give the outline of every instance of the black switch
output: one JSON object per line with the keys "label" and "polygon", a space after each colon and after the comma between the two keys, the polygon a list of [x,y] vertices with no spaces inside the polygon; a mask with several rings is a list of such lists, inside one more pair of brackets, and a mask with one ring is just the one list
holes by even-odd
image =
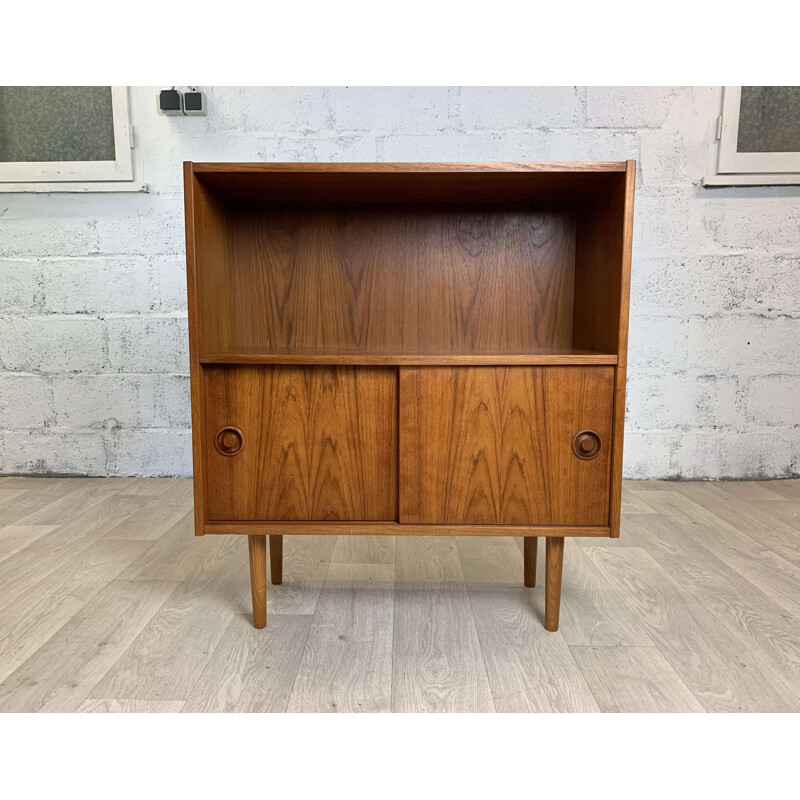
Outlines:
{"label": "black switch", "polygon": [[159,96],[159,110],[163,113],[169,115],[179,115],[183,113],[182,95],[180,91],[173,89],[161,90]]}

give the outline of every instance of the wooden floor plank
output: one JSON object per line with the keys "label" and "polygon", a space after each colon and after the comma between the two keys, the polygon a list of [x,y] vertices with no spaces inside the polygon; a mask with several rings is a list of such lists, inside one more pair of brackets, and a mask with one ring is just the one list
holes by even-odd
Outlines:
{"label": "wooden floor plank", "polygon": [[800,502],[800,479],[790,479],[788,480],[774,480],[759,482],[755,482],[755,485],[762,487],[777,495],[777,499],[782,499],[791,501],[796,503]]}
{"label": "wooden floor plank", "polygon": [[[80,488],[72,481],[67,481],[63,479],[29,478],[9,478],[19,482],[9,485],[25,489],[25,494],[14,501],[13,508],[7,508],[3,510],[2,519],[4,526],[16,525],[30,515],[39,512],[56,503],[66,496]],[[63,519],[58,521],[63,523]]]}
{"label": "wooden floor plank", "polygon": [[[676,491],[712,514],[787,560],[800,564],[800,531],[756,509],[746,501],[714,484],[685,483],[677,486]],[[788,504],[775,502],[774,507]]]}
{"label": "wooden floor plank", "polygon": [[330,564],[288,705],[289,712],[388,712],[391,708],[394,567],[390,565]]}
{"label": "wooden floor plank", "polygon": [[182,709],[186,712],[285,712],[313,619],[311,615],[271,615],[265,629],[254,629],[250,615],[236,614]]}
{"label": "wooden floor plank", "polygon": [[[559,629],[569,645],[618,646],[647,646],[653,643],[634,615],[589,559],[585,551],[573,542],[565,542],[564,554],[561,610]],[[540,559],[538,585],[544,585],[544,559]]]}
{"label": "wooden floor plank", "polygon": [[192,508],[192,487],[190,483],[182,482],[173,490],[164,496],[152,496],[150,501],[139,510],[108,531],[104,537],[111,540],[157,540],[190,512]]}
{"label": "wooden floor plank", "polygon": [[30,712],[35,711],[67,712],[77,710],[98,682],[113,665],[177,587],[176,583],[160,582],[133,582],[114,580],[102,590],[50,639],[0,684],[0,711]]}
{"label": "wooden floor plank", "polygon": [[800,619],[784,609],[733,569],[716,557],[669,519],[658,515],[648,519],[645,525],[650,536],[648,551],[679,585],[714,615],[720,625],[739,638],[746,647],[762,657],[771,670],[800,698]]}
{"label": "wooden floor plank", "polygon": [[800,702],[783,683],[777,680],[737,638],[725,630],[708,610],[680,587],[658,563],[642,548],[622,548],[615,551],[598,548],[587,552],[590,558],[638,616],[642,625],[683,681],[708,711],[775,711],[800,709]]}
{"label": "wooden floor plank", "polygon": [[396,537],[384,535],[359,535],[355,536],[338,536],[331,560],[334,563],[395,564],[395,557]]}
{"label": "wooden floor plank", "polygon": [[102,537],[106,530],[139,509],[142,502],[140,498],[109,496],[79,514],[70,517],[61,525],[56,526],[53,530],[37,538],[29,545],[0,562],[0,608],[5,607],[34,583],[47,575],[88,545]]}
{"label": "wooden floor plank", "polygon": [[100,682],[92,690],[90,697],[98,699],[186,700],[234,616],[241,611],[243,600],[249,593],[249,586],[243,581],[214,582],[210,581],[186,581],[180,584]]}
{"label": "wooden floor plank", "polygon": [[161,497],[168,496],[179,487],[192,483],[191,478],[136,478],[129,486],[125,487],[125,493],[153,497]]}
{"label": "wooden floor plank", "polygon": [[238,536],[194,537],[190,479],[36,478],[0,477],[0,653],[0,709],[105,712],[372,710],[625,711],[740,710],[797,711],[800,694],[800,481],[700,483],[625,481],[621,539],[581,538],[566,543],[560,632],[543,631],[543,575],[534,589],[523,588],[521,542],[512,539],[285,536],[284,584],[268,588],[268,629],[251,628],[246,539]]}
{"label": "wooden floor plank", "polygon": [[277,586],[268,584],[268,614],[280,614],[303,615],[314,613],[338,538],[330,535],[324,536],[286,535],[284,539],[284,551],[283,582]]}
{"label": "wooden floor plank", "polygon": [[14,526],[0,527],[0,561],[2,561],[19,551],[27,547],[37,539],[55,530],[57,526],[50,525],[19,526]]}
{"label": "wooden floor plank", "polygon": [[120,577],[127,580],[159,580],[176,581],[195,580],[207,575],[214,575],[222,580],[243,578],[247,570],[247,550],[246,537],[218,537],[214,536],[194,537],[193,532],[193,512],[188,511],[157,540],[148,546]]}
{"label": "wooden floor plank", "polygon": [[650,498],[648,502],[663,516],[673,522],[704,547],[746,578],[779,604],[796,616],[800,616],[800,566],[783,558],[677,491],[661,493],[643,493]]}
{"label": "wooden floor plank", "polygon": [[495,709],[462,571],[456,543],[452,537],[399,537],[396,547],[392,710],[404,712],[487,712]]}
{"label": "wooden floor plank", "polygon": [[0,519],[2,519],[4,514],[8,512],[9,509],[13,510],[15,504],[19,504],[20,499],[29,495],[28,490],[23,488],[4,488],[0,486]]}
{"label": "wooden floor plank", "polygon": [[97,478],[76,479],[72,482],[64,485],[70,489],[56,499],[31,510],[23,516],[17,519],[16,524],[23,525],[40,525],[63,524],[64,520],[69,518],[77,513],[82,513],[106,499],[117,494],[129,484],[131,479]]}
{"label": "wooden floor plank", "polygon": [[97,541],[67,560],[65,564],[44,577],[0,611],[0,681],[6,678],[75,615],[93,597],[121,572],[141,551],[142,543],[109,542]]}
{"label": "wooden floor plank", "polygon": [[184,705],[183,701],[154,701],[132,700],[104,700],[88,699],[76,710],[81,713],[177,713],[182,711]]}
{"label": "wooden floor plank", "polygon": [[647,712],[703,712],[704,708],[683,682],[657,647],[607,647],[573,646],[572,652],[597,701],[601,711],[634,713]]}
{"label": "wooden floor plank", "polygon": [[549,633],[543,630],[544,593],[542,585],[532,589],[522,586],[523,567],[521,552],[510,538],[499,537],[456,537],[462,568],[479,637],[496,710],[502,712],[551,711],[598,711],[598,706],[561,632]]}

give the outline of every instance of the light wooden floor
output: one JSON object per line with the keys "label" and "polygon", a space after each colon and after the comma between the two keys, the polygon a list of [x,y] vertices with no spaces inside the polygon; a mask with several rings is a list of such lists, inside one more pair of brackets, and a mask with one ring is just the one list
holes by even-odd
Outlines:
{"label": "light wooden floor", "polygon": [[524,589],[521,541],[508,538],[285,537],[284,585],[268,589],[268,629],[256,631],[250,621],[246,538],[192,536],[190,481],[174,479],[44,479],[0,477],[0,711],[800,711],[800,481],[717,483],[626,482],[624,490],[622,539],[567,540],[560,632],[549,634],[542,627],[544,546],[540,545],[539,586]]}

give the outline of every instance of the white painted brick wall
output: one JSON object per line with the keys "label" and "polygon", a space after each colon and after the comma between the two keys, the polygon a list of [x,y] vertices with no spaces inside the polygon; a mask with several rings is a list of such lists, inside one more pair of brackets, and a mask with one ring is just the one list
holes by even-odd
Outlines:
{"label": "white painted brick wall", "polygon": [[504,87],[490,88],[208,88],[208,117],[163,117],[155,112],[156,87],[131,89],[133,125],[148,194],[0,195],[0,473],[189,475],[191,467],[182,184],[182,160],[318,160],[638,160],[626,438],[625,475],[640,478],[700,478],[798,475],[800,460],[800,187],[705,190],[699,184],[705,165],[712,92],[703,88]]}

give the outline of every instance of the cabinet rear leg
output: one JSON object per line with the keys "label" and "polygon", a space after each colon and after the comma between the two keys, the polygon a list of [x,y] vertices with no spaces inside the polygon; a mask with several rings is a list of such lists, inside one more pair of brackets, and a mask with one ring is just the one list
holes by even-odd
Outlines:
{"label": "cabinet rear leg", "polygon": [[546,576],[545,599],[545,629],[549,631],[558,631],[561,593],[564,537],[547,537],[546,544]]}
{"label": "cabinet rear leg", "polygon": [[269,535],[270,561],[271,581],[273,585],[280,585],[282,581],[283,555],[283,535]]}
{"label": "cabinet rear leg", "polygon": [[255,628],[264,628],[266,624],[266,535],[260,534],[250,534],[248,538],[251,587],[253,614],[253,623]]}
{"label": "cabinet rear leg", "polygon": [[524,539],[524,585],[527,587],[535,587],[536,583],[538,548],[538,537],[532,536],[526,536]]}

